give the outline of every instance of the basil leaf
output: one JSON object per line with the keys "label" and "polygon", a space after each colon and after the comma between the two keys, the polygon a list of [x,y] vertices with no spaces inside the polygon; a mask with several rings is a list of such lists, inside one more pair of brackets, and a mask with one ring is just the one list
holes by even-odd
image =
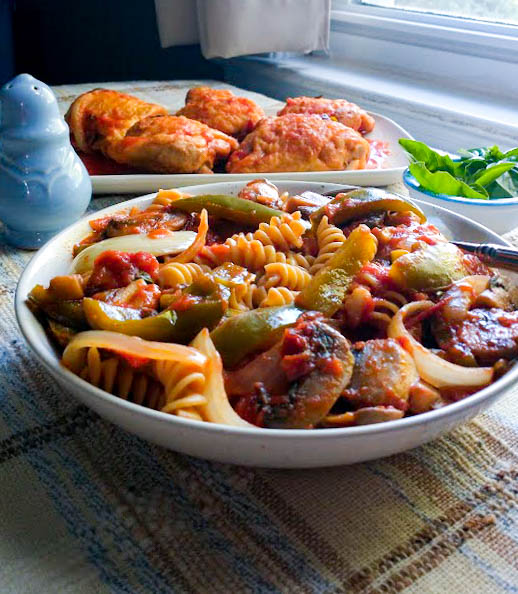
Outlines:
{"label": "basil leaf", "polygon": [[496,145],[490,147],[483,147],[465,150],[466,149],[462,149],[459,153],[461,157],[482,159],[482,160],[490,162],[496,162],[502,160],[504,157],[504,155]]}
{"label": "basil leaf", "polygon": [[513,149],[512,149],[505,153],[502,158],[508,160],[514,160],[512,161],[518,160],[518,147]]}
{"label": "basil leaf", "polygon": [[480,170],[475,177],[476,183],[484,187],[494,181],[502,175],[511,169],[515,168],[515,163],[511,162],[501,162],[489,166],[484,170]]}
{"label": "basil leaf", "polygon": [[507,174],[506,174],[497,180],[486,186],[490,199],[495,199],[510,198],[517,195],[512,193],[506,188],[505,182],[503,179]]}
{"label": "basil leaf", "polygon": [[457,179],[448,172],[442,171],[430,172],[424,163],[413,163],[408,167],[411,173],[423,188],[438,194],[445,194],[451,196],[458,196],[477,199],[487,200],[488,196],[487,191],[482,187],[473,188],[464,182]]}
{"label": "basil leaf", "polygon": [[518,196],[518,169],[515,168],[505,173],[494,182],[488,186],[486,188],[489,194],[490,198],[509,198]]}
{"label": "basil leaf", "polygon": [[424,143],[408,139],[400,139],[399,143],[412,158],[412,161],[424,163],[426,167],[431,173],[440,170],[445,170],[455,175],[456,168],[457,166],[448,155],[441,155],[431,149]]}

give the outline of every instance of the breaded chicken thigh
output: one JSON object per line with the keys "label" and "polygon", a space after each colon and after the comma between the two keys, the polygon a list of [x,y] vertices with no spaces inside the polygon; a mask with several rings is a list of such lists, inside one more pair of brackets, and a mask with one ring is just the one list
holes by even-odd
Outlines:
{"label": "breaded chicken thigh", "polygon": [[263,111],[252,99],[236,96],[230,91],[203,86],[190,89],[187,94],[185,107],[179,110],[176,115],[181,115],[204,123],[209,126],[239,139],[243,138],[254,129],[258,121],[266,116]]}
{"label": "breaded chicken thigh", "polygon": [[347,169],[363,169],[369,157],[370,145],[358,132],[334,120],[316,115],[289,114],[283,116],[266,118],[259,123],[254,131],[245,138],[238,149],[231,155],[226,168],[229,173],[342,170]]}
{"label": "breaded chicken thigh", "polygon": [[76,98],[67,111],[65,118],[70,128],[74,143],[79,150],[88,153],[98,150],[102,150],[105,142],[118,138],[122,138],[128,129],[140,119],[150,116],[167,114],[167,110],[160,105],[148,103],[136,97],[113,90],[103,89],[96,89],[85,93]]}
{"label": "breaded chicken thigh", "polygon": [[211,173],[215,162],[226,159],[232,150],[236,149],[238,144],[235,139],[200,122],[181,116],[166,115],[144,118],[131,127],[123,138],[105,144],[103,149],[106,155],[116,162],[152,172],[163,173]]}
{"label": "breaded chicken thigh", "polygon": [[325,114],[339,122],[363,134],[367,134],[373,130],[375,125],[375,119],[364,110],[354,103],[351,103],[343,99],[328,99],[321,97],[303,97],[287,98],[285,107],[277,113],[280,116],[292,113],[315,114],[321,115]]}

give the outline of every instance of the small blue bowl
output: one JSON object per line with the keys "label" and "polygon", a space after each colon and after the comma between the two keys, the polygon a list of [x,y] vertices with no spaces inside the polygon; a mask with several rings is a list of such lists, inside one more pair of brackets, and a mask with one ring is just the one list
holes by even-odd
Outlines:
{"label": "small blue bowl", "polygon": [[429,203],[444,207],[474,220],[498,233],[506,233],[518,227],[518,196],[512,198],[488,200],[480,200],[442,194],[438,194],[422,188],[419,183],[407,168],[403,174],[403,181],[411,197]]}

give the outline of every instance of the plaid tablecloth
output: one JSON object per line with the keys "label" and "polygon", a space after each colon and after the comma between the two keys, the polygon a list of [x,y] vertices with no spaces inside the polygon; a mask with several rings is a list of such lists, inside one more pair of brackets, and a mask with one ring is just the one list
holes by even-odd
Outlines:
{"label": "plaid tablecloth", "polygon": [[[390,592],[479,594],[518,591],[518,390],[509,393],[485,414],[431,444],[382,460],[339,468],[297,471],[258,470],[211,463],[176,454],[147,443],[109,424],[64,392],[40,366],[21,337],[14,318],[13,297],[18,277],[32,254],[4,247],[0,250],[0,593],[200,592],[258,592],[359,593]],[[173,87],[185,92],[185,83],[139,83],[147,95]],[[94,199],[91,208],[98,209],[127,197]],[[60,88],[57,94],[69,101],[78,89]]]}

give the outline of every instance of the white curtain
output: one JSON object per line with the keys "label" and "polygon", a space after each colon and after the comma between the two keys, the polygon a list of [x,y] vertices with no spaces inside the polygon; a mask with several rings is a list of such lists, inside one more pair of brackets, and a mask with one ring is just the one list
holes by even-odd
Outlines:
{"label": "white curtain", "polygon": [[297,52],[306,53],[316,50],[327,50],[329,45],[330,0],[155,0],[157,22],[162,47],[199,43],[203,54],[207,58],[228,58],[250,54],[272,52]]}

